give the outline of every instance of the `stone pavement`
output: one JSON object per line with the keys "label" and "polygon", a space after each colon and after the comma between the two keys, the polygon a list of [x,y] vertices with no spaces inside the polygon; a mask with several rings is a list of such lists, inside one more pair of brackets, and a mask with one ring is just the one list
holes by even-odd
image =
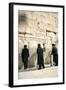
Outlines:
{"label": "stone pavement", "polygon": [[44,78],[57,77],[58,75],[58,67],[57,66],[53,66],[51,67],[47,67],[43,69],[39,70],[38,71],[35,67],[30,69],[28,68],[27,70],[19,71],[18,76],[19,79],[33,79]]}

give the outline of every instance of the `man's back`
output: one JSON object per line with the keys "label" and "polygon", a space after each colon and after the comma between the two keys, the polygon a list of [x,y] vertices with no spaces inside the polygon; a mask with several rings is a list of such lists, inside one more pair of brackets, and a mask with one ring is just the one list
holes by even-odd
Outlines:
{"label": "man's back", "polygon": [[43,49],[41,48],[37,48],[37,54],[42,57],[43,55]]}
{"label": "man's back", "polygon": [[28,58],[29,56],[29,50],[26,48],[25,47],[22,51],[22,58]]}
{"label": "man's back", "polygon": [[58,48],[54,47],[52,49],[52,54],[58,54],[57,49]]}

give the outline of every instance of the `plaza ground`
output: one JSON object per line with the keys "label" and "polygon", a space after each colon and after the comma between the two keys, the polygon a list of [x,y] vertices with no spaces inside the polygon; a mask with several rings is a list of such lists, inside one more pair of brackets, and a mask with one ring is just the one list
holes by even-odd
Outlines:
{"label": "plaza ground", "polygon": [[38,71],[35,67],[33,68],[28,68],[27,70],[23,70],[19,71],[18,76],[19,79],[31,79],[35,78],[33,79],[44,78],[49,78],[58,77],[58,67],[56,66],[50,66],[52,67],[49,66],[43,69],[39,70]]}

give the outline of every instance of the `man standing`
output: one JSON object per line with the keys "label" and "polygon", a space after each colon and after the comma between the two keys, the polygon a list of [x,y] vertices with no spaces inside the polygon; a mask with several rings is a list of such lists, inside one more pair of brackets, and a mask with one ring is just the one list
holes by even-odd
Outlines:
{"label": "man standing", "polygon": [[52,44],[52,48],[53,60],[55,62],[55,66],[58,66],[58,54],[57,49],[55,45],[56,44]]}
{"label": "man standing", "polygon": [[28,65],[28,63],[29,51],[26,44],[25,46],[24,44],[24,47],[21,54],[24,65],[24,69],[27,69]]}
{"label": "man standing", "polygon": [[42,49],[40,44],[38,44],[37,53],[38,62],[37,62],[39,66],[38,70],[39,69],[41,69],[41,65],[44,69],[44,64],[43,53],[43,49]]}

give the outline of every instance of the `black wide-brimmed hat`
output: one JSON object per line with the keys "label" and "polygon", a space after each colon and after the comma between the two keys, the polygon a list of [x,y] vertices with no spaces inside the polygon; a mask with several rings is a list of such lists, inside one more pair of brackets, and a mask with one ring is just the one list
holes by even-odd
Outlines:
{"label": "black wide-brimmed hat", "polygon": [[28,47],[26,46],[28,45],[24,45],[24,48]]}
{"label": "black wide-brimmed hat", "polygon": [[52,46],[55,46],[55,44],[52,44]]}
{"label": "black wide-brimmed hat", "polygon": [[39,47],[42,45],[38,44],[38,48]]}

